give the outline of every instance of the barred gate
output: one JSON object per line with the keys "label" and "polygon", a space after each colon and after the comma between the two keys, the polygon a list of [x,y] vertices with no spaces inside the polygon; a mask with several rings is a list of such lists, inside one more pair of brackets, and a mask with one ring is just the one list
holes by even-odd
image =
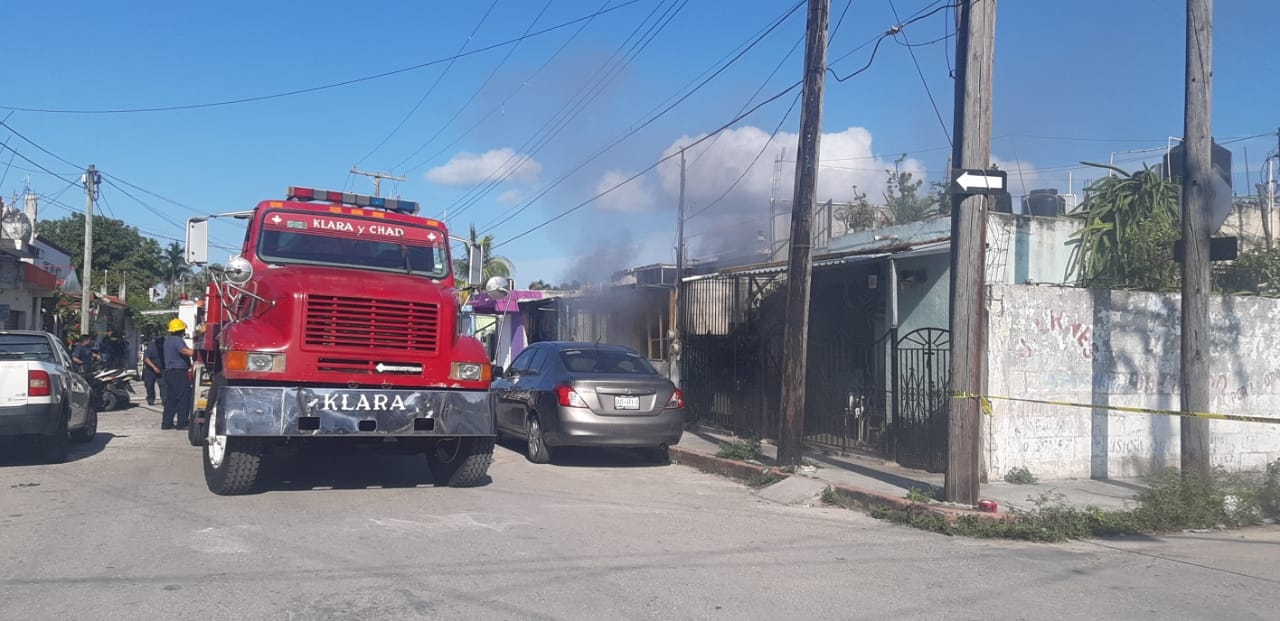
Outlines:
{"label": "barred gate", "polygon": [[895,435],[896,459],[903,466],[924,469],[931,472],[944,472],[947,464],[948,401],[950,343],[948,330],[935,328],[923,328],[911,332],[899,339],[894,354],[897,363],[895,415]]}

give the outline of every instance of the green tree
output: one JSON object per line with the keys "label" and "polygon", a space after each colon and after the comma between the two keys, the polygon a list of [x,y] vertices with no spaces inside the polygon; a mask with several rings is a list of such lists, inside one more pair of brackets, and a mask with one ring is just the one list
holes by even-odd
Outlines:
{"label": "green tree", "polygon": [[528,290],[549,290],[553,288],[550,284],[540,279],[530,283],[528,286]]}
{"label": "green tree", "polygon": [[877,210],[869,203],[866,193],[859,192],[856,186],[852,187],[854,199],[847,205],[841,207],[836,210],[835,216],[849,231],[862,231],[874,229],[880,224]]}
{"label": "green tree", "polygon": [[[157,242],[121,220],[94,215],[93,276],[92,282],[95,292],[105,284],[109,293],[117,293],[120,283],[127,280],[130,291],[145,299],[146,288],[163,279],[167,273],[162,249]],[[63,219],[39,221],[37,225],[39,234],[71,253],[72,266],[83,278],[84,214],[73,214]]]}
{"label": "green tree", "polygon": [[[475,226],[471,225],[469,231],[469,243],[473,246],[478,245],[483,251],[482,273],[484,282],[495,276],[510,278],[515,271],[514,264],[506,257],[492,254],[492,248],[495,238],[491,235],[479,237]],[[455,277],[459,282],[468,284],[467,279],[470,272],[470,256],[464,256],[454,260],[454,267]],[[483,283],[473,283],[477,285],[483,285]]]}
{"label": "green tree", "polygon": [[1244,251],[1231,263],[1217,270],[1219,288],[1226,293],[1280,297],[1280,248],[1268,250],[1260,247]]}
{"label": "green tree", "polygon": [[1104,177],[1087,187],[1081,212],[1085,226],[1073,235],[1077,242],[1068,271],[1087,287],[1167,291],[1177,290],[1181,283],[1179,266],[1173,260],[1172,247],[1179,236],[1179,184],[1164,179],[1158,171],[1149,167],[1133,173],[1109,166],[1082,162],[1116,171],[1117,175]]}
{"label": "green tree", "polygon": [[920,179],[915,179],[913,173],[902,170],[902,166],[906,159],[906,155],[901,155],[894,163],[893,169],[886,169],[886,186],[884,192],[885,205],[892,216],[894,225],[921,221],[936,211],[936,199],[933,194],[921,196],[920,191],[924,181]]}

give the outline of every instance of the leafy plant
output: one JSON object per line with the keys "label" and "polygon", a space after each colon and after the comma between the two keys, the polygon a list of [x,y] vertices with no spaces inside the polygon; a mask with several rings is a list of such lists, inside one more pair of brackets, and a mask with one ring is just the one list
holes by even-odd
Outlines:
{"label": "leafy plant", "polygon": [[828,485],[822,491],[820,495],[820,501],[825,505],[838,505],[838,498],[834,489],[832,486]]}
{"label": "leafy plant", "polygon": [[916,503],[928,503],[934,500],[933,496],[926,491],[913,486],[908,491],[905,497],[909,502]]}
{"label": "leafy plant", "polygon": [[1271,297],[1280,297],[1280,247],[1269,250],[1263,248],[1254,248],[1241,253],[1236,260],[1220,270],[1218,277],[1219,286],[1225,293],[1257,295]]}
{"label": "leafy plant", "polygon": [[894,225],[921,221],[936,211],[933,194],[921,196],[919,192],[923,184],[923,179],[915,179],[913,173],[902,170],[902,165],[907,156],[902,154],[894,163],[894,168],[886,171],[887,178],[884,193],[885,204],[893,219]]}
{"label": "leafy plant", "polygon": [[1039,481],[1026,467],[1016,467],[1009,470],[1004,477],[1005,481],[1012,484],[1034,484]]}
{"label": "leafy plant", "polygon": [[749,461],[756,460],[760,455],[761,441],[757,439],[749,439],[720,444],[717,456],[718,457],[743,461]]}
{"label": "leafy plant", "polygon": [[1178,289],[1180,282],[1180,271],[1172,256],[1173,243],[1179,238],[1179,185],[1163,178],[1158,170],[1148,167],[1133,173],[1109,166],[1083,162],[1115,171],[1118,175],[1105,177],[1088,186],[1081,213],[1086,225],[1072,236],[1078,241],[1068,270],[1082,285],[1091,287],[1167,291]]}

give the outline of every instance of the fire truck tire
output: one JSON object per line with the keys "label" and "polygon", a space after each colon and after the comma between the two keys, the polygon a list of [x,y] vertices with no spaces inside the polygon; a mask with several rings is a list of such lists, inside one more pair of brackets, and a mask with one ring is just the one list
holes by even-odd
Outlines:
{"label": "fire truck tire", "polygon": [[[252,492],[256,485],[262,462],[262,450],[260,441],[256,438],[234,437],[219,436],[216,442],[206,444],[203,451],[205,456],[204,463],[205,480],[210,491],[218,495],[240,495]],[[221,458],[216,465],[211,457],[211,452],[221,451]]]}
{"label": "fire truck tire", "polygon": [[438,486],[459,487],[469,487],[482,484],[486,478],[488,466],[492,463],[495,442],[493,437],[463,437],[438,439],[427,451],[427,458],[434,484]]}

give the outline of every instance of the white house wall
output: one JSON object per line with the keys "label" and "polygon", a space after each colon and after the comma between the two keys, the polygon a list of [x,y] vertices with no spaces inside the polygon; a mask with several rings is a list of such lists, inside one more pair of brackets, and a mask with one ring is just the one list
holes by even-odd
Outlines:
{"label": "white house wall", "polygon": [[[1179,300],[1178,295],[1015,285],[990,286],[987,394],[1061,402],[1178,410],[1179,406]],[[1179,463],[1179,421],[1178,417],[993,400],[991,416],[983,416],[987,476],[996,481],[1013,467],[1025,467],[1042,479],[1142,477]],[[1211,300],[1212,412],[1280,418],[1280,321],[1280,299],[1216,296]],[[1211,420],[1211,462],[1229,471],[1252,471],[1280,458],[1280,425]]]}

